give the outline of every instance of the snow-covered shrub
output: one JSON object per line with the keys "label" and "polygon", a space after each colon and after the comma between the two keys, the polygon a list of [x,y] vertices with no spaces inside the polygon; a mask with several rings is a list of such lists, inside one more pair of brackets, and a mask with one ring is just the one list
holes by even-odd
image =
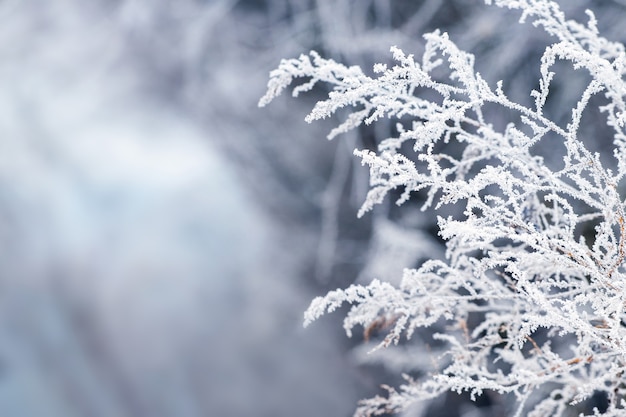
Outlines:
{"label": "snow-covered shrub", "polygon": [[[545,0],[485,0],[500,7],[521,10],[521,22],[530,21],[556,39],[542,54],[539,83],[530,93],[534,103],[529,107],[509,99],[500,81],[493,87],[474,68],[474,56],[457,48],[446,33],[436,31],[425,35],[425,49],[420,61],[392,47],[394,65],[376,64],[373,78],[356,66],[347,67],[314,52],[281,62],[271,74],[266,95],[258,102],[263,107],[301,77],[308,80],[292,88],[294,97],[322,82],[332,87],[327,100],[319,101],[307,118],[309,122],[331,116],[344,107],[352,110],[346,121],[329,133],[330,138],[385,117],[397,120],[397,134],[381,142],[376,150],[354,150],[370,170],[370,191],[359,213],[360,217],[398,189],[402,191],[396,204],[404,203],[417,193],[425,194],[424,209],[454,205],[462,208],[458,215],[438,216],[439,233],[446,245],[446,260],[428,260],[416,269],[405,269],[400,287],[374,279],[368,286],[353,285],[314,300],[305,315],[305,325],[346,303],[353,304],[343,324],[349,336],[355,326],[363,326],[366,339],[374,328],[387,331],[378,347],[384,348],[415,335],[420,328],[446,328],[432,337],[444,347],[441,353],[425,350],[431,361],[422,361],[418,379],[407,376],[404,386],[361,403],[355,415],[376,415],[403,411],[416,401],[435,398],[448,391],[468,391],[473,399],[487,390],[512,397],[516,403],[516,415],[544,416],[563,415],[594,394],[603,396],[602,405],[590,412],[616,416],[626,413],[624,374],[626,367],[626,274],[622,266],[626,253],[626,231],[622,180],[626,171],[626,81],[626,57],[624,45],[600,37],[592,11],[586,25],[567,19],[556,2]],[[571,109],[570,121],[563,127],[543,112],[550,95],[555,65],[560,61],[588,74],[588,83]],[[580,127],[587,111],[601,112],[612,132],[612,156],[590,152],[585,144],[600,138],[580,137]],[[507,110],[511,122],[501,127],[494,121],[493,112]],[[547,164],[541,151],[559,155],[559,164]],[[557,143],[556,147],[541,146],[543,142]]]}

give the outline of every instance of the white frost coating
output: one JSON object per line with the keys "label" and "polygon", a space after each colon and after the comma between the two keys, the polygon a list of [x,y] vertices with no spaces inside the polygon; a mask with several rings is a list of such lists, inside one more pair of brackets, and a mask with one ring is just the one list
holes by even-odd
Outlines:
{"label": "white frost coating", "polygon": [[[266,105],[297,78],[306,77],[311,81],[293,91],[294,95],[324,81],[333,87],[327,100],[318,102],[306,121],[329,117],[342,107],[354,109],[347,121],[331,133],[330,137],[382,118],[402,119],[396,135],[381,142],[377,151],[359,150],[354,151],[369,168],[371,189],[358,215],[364,215],[396,188],[404,191],[397,204],[405,203],[414,191],[425,190],[429,193],[424,208],[453,204],[462,207],[462,215],[439,219],[440,235],[446,242],[446,262],[431,260],[416,269],[406,269],[400,288],[375,280],[368,286],[355,285],[315,299],[305,314],[305,325],[345,303],[353,305],[343,324],[349,336],[357,324],[368,330],[375,326],[388,332],[379,348],[398,343],[403,334],[409,339],[417,329],[446,321],[449,331],[434,336],[447,343],[446,359],[421,380],[409,380],[397,390],[388,387],[388,397],[378,397],[362,402],[355,415],[366,416],[406,410],[414,401],[432,398],[446,391],[468,391],[473,399],[485,390],[512,394],[518,399],[517,415],[543,416],[568,414],[568,408],[598,391],[606,393],[609,405],[604,415],[617,416],[625,414],[623,376],[626,370],[626,275],[623,268],[626,240],[624,197],[619,192],[626,169],[625,132],[626,58],[624,45],[599,37],[595,16],[590,11],[587,25],[566,19],[556,2],[545,0],[494,0],[486,3],[522,11],[520,22],[529,21],[557,39],[543,53],[533,109],[509,100],[499,82],[494,90],[474,69],[474,56],[458,49],[445,33],[435,32],[425,35],[426,45],[420,62],[395,47],[391,48],[395,66],[375,65],[375,79],[317,54],[284,61],[271,74],[268,91],[258,104]],[[554,74],[551,70],[556,61],[565,61],[590,75],[589,83],[572,109],[570,122],[563,128],[542,113]],[[614,173],[603,166],[600,156],[587,150],[579,133],[581,118],[593,95],[604,94],[604,104],[599,108],[613,132]],[[564,146],[562,167],[549,169],[531,148],[548,136],[560,138]],[[491,123],[485,104],[505,107],[518,117],[500,132]],[[453,157],[443,145],[452,143],[463,152]],[[467,318],[472,312],[483,321],[469,328]],[[565,337],[572,342],[569,350],[554,348]],[[419,97],[428,89],[435,100]],[[585,229],[595,232],[594,237],[582,236]],[[406,152],[405,143],[411,143],[414,153]]]}

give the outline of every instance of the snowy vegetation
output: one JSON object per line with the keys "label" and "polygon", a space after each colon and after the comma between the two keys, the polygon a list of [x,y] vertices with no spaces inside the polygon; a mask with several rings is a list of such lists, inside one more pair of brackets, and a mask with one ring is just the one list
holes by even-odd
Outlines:
{"label": "snowy vegetation", "polygon": [[[626,234],[623,180],[626,169],[626,81],[626,55],[624,45],[600,37],[594,14],[589,10],[586,24],[567,19],[556,2],[544,0],[489,0],[485,3],[521,11],[520,22],[543,29],[555,41],[542,52],[539,82],[528,88],[533,104],[516,102],[505,90],[503,82],[491,83],[476,72],[474,56],[459,49],[446,33],[435,31],[424,36],[425,46],[420,60],[393,46],[393,64],[376,64],[371,76],[357,66],[344,66],[315,52],[282,62],[271,74],[267,92],[258,104],[264,106],[291,86],[294,97],[324,82],[331,87],[328,98],[317,103],[306,120],[310,122],[351,110],[344,122],[330,132],[328,139],[384,119],[396,120],[395,134],[378,144],[377,149],[358,149],[354,152],[370,170],[370,190],[358,216],[362,216],[390,196],[400,205],[423,197],[422,210],[443,210],[448,206],[462,208],[438,217],[439,234],[446,244],[445,259],[429,259],[416,268],[406,268],[399,286],[373,279],[369,285],[353,285],[314,300],[305,315],[305,325],[347,303],[352,305],[343,324],[349,337],[356,326],[363,326],[365,339],[384,333],[376,348],[390,348],[402,341],[423,337],[422,354],[429,358],[418,363],[399,388],[386,387],[388,394],[361,402],[355,415],[364,416],[403,412],[416,402],[437,397],[449,391],[468,392],[473,400],[487,392],[513,399],[516,407],[509,414],[534,416],[567,415],[593,396],[600,396],[599,407],[579,408],[587,414],[617,416],[626,413],[624,374],[626,367],[626,273],[622,267],[626,253]],[[544,108],[552,96],[551,86],[563,61],[588,75],[566,124],[547,115]],[[602,139],[581,134],[589,112],[600,112],[612,134],[609,156],[590,150],[589,144]],[[510,122],[501,126],[495,115],[505,110]],[[423,328],[435,328],[435,334],[419,333]]]}

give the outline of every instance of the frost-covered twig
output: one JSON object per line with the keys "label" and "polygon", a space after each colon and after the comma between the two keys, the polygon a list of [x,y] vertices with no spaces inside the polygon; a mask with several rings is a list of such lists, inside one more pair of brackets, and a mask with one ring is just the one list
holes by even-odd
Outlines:
{"label": "frost-covered twig", "polygon": [[[390,331],[380,344],[381,348],[411,337],[416,329],[447,323],[452,330],[434,336],[447,344],[446,353],[437,370],[424,380],[410,380],[398,390],[388,388],[388,397],[377,397],[362,403],[356,415],[374,415],[405,410],[413,401],[428,399],[447,391],[469,391],[473,398],[487,390],[516,396],[519,412],[535,416],[562,415],[569,405],[583,401],[597,391],[606,393],[608,400],[606,415],[616,416],[625,414],[623,374],[626,369],[626,276],[622,267],[626,246],[624,201],[618,190],[626,170],[626,104],[626,57],[623,45],[601,38],[592,12],[586,25],[567,20],[555,2],[546,0],[494,0],[497,6],[522,10],[521,21],[530,20],[557,40],[543,51],[539,88],[531,92],[535,107],[529,108],[508,99],[500,81],[494,89],[474,69],[474,56],[458,49],[446,34],[438,31],[425,35],[425,50],[420,61],[396,48],[391,48],[395,66],[375,65],[375,77],[366,76],[359,67],[347,67],[313,53],[283,62],[272,72],[267,93],[259,103],[265,106],[298,78],[310,79],[293,90],[294,96],[324,81],[333,87],[327,99],[317,103],[306,121],[327,118],[346,106],[354,110],[344,122],[330,133],[329,138],[384,117],[398,120],[396,135],[381,142],[377,150],[354,151],[370,169],[370,190],[359,217],[384,200],[392,190],[403,189],[398,205],[408,201],[415,191],[428,191],[423,209],[455,204],[463,209],[457,216],[439,217],[440,236],[446,241],[446,261],[430,260],[417,269],[406,269],[400,288],[375,280],[369,285],[334,291],[313,301],[305,316],[306,324],[345,303],[353,304],[344,324],[348,335],[357,324],[367,328],[384,317]],[[575,69],[586,70],[591,78],[571,112],[571,122],[562,127],[543,112],[555,74],[551,70],[557,60],[570,62]],[[605,95],[600,108],[613,132],[614,172],[605,167],[605,160],[588,150],[578,132],[584,112],[590,105],[593,95]],[[559,138],[563,145],[562,166],[547,167],[536,145],[548,138]],[[495,128],[489,110],[493,105],[509,109],[513,117],[504,129]],[[467,330],[469,315],[481,321]]]}

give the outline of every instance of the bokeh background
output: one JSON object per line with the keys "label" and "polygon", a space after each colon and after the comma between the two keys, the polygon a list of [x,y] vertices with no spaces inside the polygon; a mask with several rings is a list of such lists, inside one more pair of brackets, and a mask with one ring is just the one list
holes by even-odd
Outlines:
{"label": "bokeh background", "polygon": [[[517,14],[485,5],[477,0],[154,0],[2,0],[0,12],[0,416],[221,417],[350,416],[358,399],[377,394],[379,383],[397,383],[397,374],[423,359],[418,350],[367,355],[358,334],[353,341],[343,335],[340,312],[302,330],[302,314],[312,298],[334,288],[378,278],[398,282],[402,268],[442,255],[432,213],[421,213],[413,203],[399,208],[387,203],[358,221],[355,214],[367,191],[367,172],[352,155],[353,147],[373,147],[391,132],[385,122],[347,134],[330,143],[323,138],[339,119],[307,125],[302,119],[324,92],[319,90],[295,100],[286,96],[259,110],[257,102],[264,92],[269,72],[281,60],[315,49],[327,57],[368,68],[375,62],[389,62],[391,44],[418,55],[423,44],[421,34],[439,28],[448,31],[455,42],[478,56],[477,67],[490,83],[505,78],[505,90],[521,102],[531,102],[528,93],[536,85],[539,57],[548,38],[528,25],[518,25]],[[584,8],[593,8],[606,38],[626,42],[626,1],[569,0],[561,2],[570,17],[584,19]],[[452,416],[506,415],[506,405],[486,400],[477,408],[458,396],[414,409],[409,415]],[[557,120],[569,117],[562,103],[572,100],[583,77],[571,71],[547,106]],[[588,129],[598,138],[603,132],[591,122]],[[591,148],[602,149],[602,141],[593,139]]]}

